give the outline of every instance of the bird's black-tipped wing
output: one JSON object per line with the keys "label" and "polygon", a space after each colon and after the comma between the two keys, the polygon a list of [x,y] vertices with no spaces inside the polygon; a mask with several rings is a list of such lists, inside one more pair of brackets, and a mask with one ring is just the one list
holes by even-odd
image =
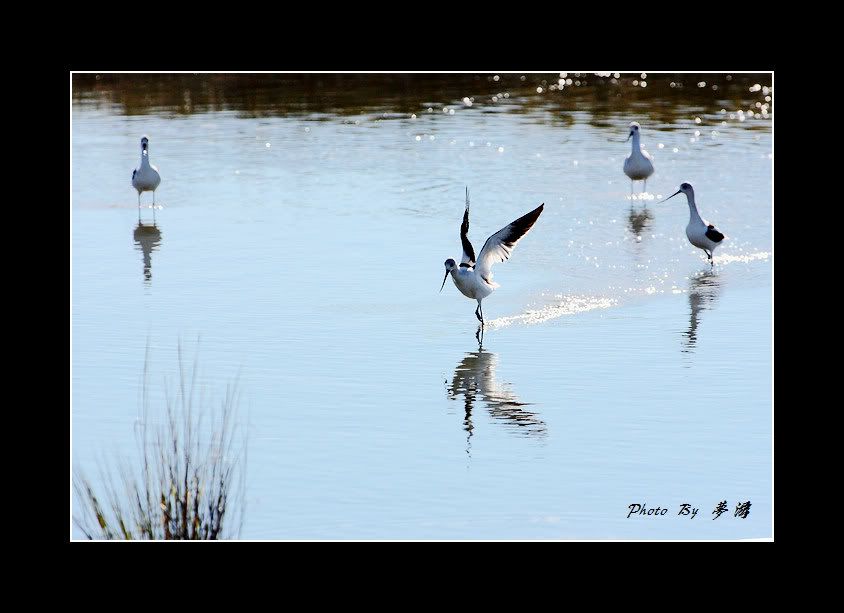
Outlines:
{"label": "bird's black-tipped wing", "polygon": [[544,209],[544,203],[537,208],[514,221],[488,238],[481,251],[475,269],[484,279],[491,280],[491,267],[494,263],[506,261],[510,256],[516,244],[532,227]]}
{"label": "bird's black-tipped wing", "polygon": [[137,169],[135,169],[134,171],[133,169],[132,177],[132,181],[134,181],[135,175],[136,177]]}
{"label": "bird's black-tipped wing", "polygon": [[721,242],[725,238],[723,234],[716,229],[714,225],[710,224],[707,229],[705,234],[707,238],[716,243]]}
{"label": "bird's black-tipped wing", "polygon": [[463,249],[463,253],[461,263],[466,263],[474,265],[476,260],[474,250],[472,245],[468,238],[469,222],[469,197],[468,186],[466,189],[466,206],[461,227],[461,240]]}

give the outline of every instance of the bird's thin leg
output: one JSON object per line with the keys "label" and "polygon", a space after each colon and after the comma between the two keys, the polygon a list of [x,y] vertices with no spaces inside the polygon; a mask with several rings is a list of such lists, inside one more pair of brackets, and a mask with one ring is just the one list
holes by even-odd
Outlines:
{"label": "bird's thin leg", "polygon": [[643,189],[643,193],[646,193],[647,179],[644,180]]}
{"label": "bird's thin leg", "polygon": [[479,305],[480,315],[481,327],[483,328],[485,324],[483,316],[482,308],[482,304],[480,302]]}
{"label": "bird's thin leg", "polygon": [[139,221],[139,225],[141,222],[141,209],[140,196],[140,192],[138,192],[138,209]]}
{"label": "bird's thin leg", "polygon": [[479,312],[481,307],[479,302],[477,309],[476,307],[476,309],[475,314],[478,320],[482,322],[483,322],[482,316]]}
{"label": "bird's thin leg", "polygon": [[153,211],[153,215],[154,225],[155,223],[155,208],[156,210],[155,203],[155,192],[153,189],[153,205],[152,207]]}

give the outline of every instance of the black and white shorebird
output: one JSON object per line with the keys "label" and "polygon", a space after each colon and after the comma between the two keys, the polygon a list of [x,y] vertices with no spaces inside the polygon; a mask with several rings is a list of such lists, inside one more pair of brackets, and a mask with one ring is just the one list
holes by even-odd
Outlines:
{"label": "black and white shorebird", "polygon": [[714,264],[713,255],[713,250],[721,244],[725,237],[714,225],[704,220],[699,214],[695,200],[694,191],[692,185],[688,183],[682,183],[679,190],[667,198],[662,201],[663,202],[681,193],[686,195],[689,208],[690,216],[689,222],[686,228],[686,234],[688,239],[692,245],[701,249],[706,253],[711,264]]}
{"label": "black and white shorebird", "polygon": [[631,195],[633,190],[633,182],[639,180],[644,181],[643,193],[646,189],[647,180],[654,172],[654,168],[651,155],[640,146],[640,125],[636,122],[631,122],[629,128],[629,133],[627,141],[633,138],[631,154],[626,157],[623,166],[624,173],[631,179]]}
{"label": "black and white shorebird", "polygon": [[450,273],[459,292],[469,298],[477,300],[478,306],[475,313],[481,324],[478,332],[482,333],[484,322],[482,308],[482,300],[491,294],[499,285],[493,282],[491,268],[494,263],[508,260],[516,244],[532,227],[544,209],[544,203],[532,211],[517,219],[489,237],[483,246],[477,258],[467,235],[469,228],[469,192],[466,188],[466,206],[461,227],[460,234],[463,250],[461,261],[459,265],[451,257],[445,261],[445,274],[441,292]]}
{"label": "black and white shorebird", "polygon": [[138,193],[138,204],[139,220],[140,222],[141,193],[144,191],[153,191],[153,217],[155,214],[155,191],[161,182],[161,178],[157,167],[150,164],[149,159],[149,139],[145,134],[141,139],[141,158],[139,167],[133,170],[131,183]]}

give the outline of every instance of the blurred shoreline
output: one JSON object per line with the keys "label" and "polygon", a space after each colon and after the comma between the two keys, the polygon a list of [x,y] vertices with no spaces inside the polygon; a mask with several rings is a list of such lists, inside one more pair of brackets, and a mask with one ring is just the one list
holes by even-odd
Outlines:
{"label": "blurred shoreline", "polygon": [[109,104],[125,115],[160,113],[183,115],[208,112],[235,111],[246,117],[321,114],[347,116],[370,112],[379,109],[395,113],[413,113],[430,109],[441,110],[445,105],[479,106],[486,112],[504,109],[511,112],[529,112],[538,105],[561,111],[587,111],[596,116],[620,112],[640,106],[651,120],[674,124],[679,103],[707,108],[720,105],[729,110],[752,107],[771,92],[771,73],[708,74],[688,73],[597,73],[413,74],[289,74],[165,74],[85,73],[72,76],[72,97],[74,104]]}

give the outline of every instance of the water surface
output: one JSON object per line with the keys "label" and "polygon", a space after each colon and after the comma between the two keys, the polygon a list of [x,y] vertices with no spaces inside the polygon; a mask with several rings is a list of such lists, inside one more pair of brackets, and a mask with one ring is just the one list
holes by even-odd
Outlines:
{"label": "water surface", "polygon": [[[768,75],[660,75],[611,77],[570,74],[559,91],[559,75],[327,75],[75,75],[72,108],[72,437],[74,463],[90,468],[110,454],[131,454],[147,345],[153,404],[178,383],[177,343],[199,356],[200,378],[208,398],[220,397],[239,373],[241,416],[249,431],[247,509],[242,537],[278,539],[450,539],[757,538],[771,536],[772,115]],[[471,188],[471,238],[478,252],[487,236],[544,201],[545,212],[508,261],[493,268],[500,288],[483,303],[488,323],[482,349],[476,341],[475,305],[448,283],[440,295],[444,259],[460,257],[459,231],[466,185]],[[684,235],[689,211],[681,196],[659,205],[685,180],[694,185],[701,212],[728,236],[712,270]],[[637,120],[656,169],[643,197],[622,172],[628,123]],[[130,181],[143,133],[150,136],[151,160],[161,172],[157,211],[139,210]],[[632,502],[672,509],[665,517],[625,518]],[[675,515],[683,502],[701,509],[694,521]],[[732,516],[737,502],[753,501],[746,520]],[[724,499],[731,510],[713,522],[711,512]]]}

